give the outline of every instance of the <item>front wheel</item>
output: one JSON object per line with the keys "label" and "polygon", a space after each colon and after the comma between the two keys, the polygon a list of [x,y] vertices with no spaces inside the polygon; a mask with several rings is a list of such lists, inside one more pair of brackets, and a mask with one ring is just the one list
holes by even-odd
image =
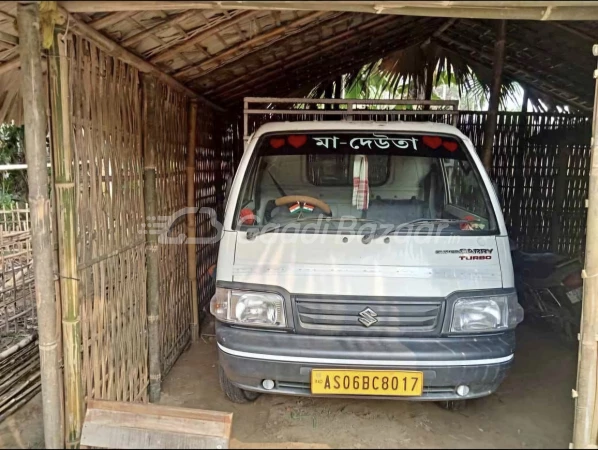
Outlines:
{"label": "front wheel", "polygon": [[468,403],[464,400],[454,400],[452,401],[446,401],[436,402],[437,405],[441,408],[445,410],[453,412],[457,412],[461,411],[465,409]]}
{"label": "front wheel", "polygon": [[241,389],[236,386],[229,380],[221,366],[219,366],[219,380],[220,386],[222,390],[228,399],[234,403],[241,404],[245,404],[250,403],[256,400],[260,395],[259,393],[252,392]]}

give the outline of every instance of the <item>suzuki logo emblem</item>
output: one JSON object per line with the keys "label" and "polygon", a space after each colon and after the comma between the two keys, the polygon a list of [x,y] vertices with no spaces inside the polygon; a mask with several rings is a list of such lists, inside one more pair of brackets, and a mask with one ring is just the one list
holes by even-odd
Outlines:
{"label": "suzuki logo emblem", "polygon": [[361,324],[368,328],[373,325],[377,323],[378,323],[377,315],[378,314],[371,309],[369,307],[359,313],[359,317],[358,319]]}

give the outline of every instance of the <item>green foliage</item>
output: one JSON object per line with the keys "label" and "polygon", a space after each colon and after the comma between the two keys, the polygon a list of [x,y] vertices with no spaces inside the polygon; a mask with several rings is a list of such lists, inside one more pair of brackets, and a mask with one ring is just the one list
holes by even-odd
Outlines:
{"label": "green foliage", "polygon": [[[0,164],[4,165],[25,163],[24,142],[24,126],[17,126],[12,123],[4,123],[0,125]],[[17,170],[15,171],[4,171],[0,172],[0,207],[4,207],[9,205],[13,202],[27,202],[27,179],[25,170]]]}

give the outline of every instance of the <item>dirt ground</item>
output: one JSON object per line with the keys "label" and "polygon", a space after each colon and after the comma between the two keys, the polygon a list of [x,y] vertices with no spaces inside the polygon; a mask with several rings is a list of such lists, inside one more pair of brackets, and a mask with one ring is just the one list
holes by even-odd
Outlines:
{"label": "dirt ground", "polygon": [[[530,448],[567,448],[571,439],[573,420],[573,403],[570,390],[575,386],[576,349],[564,346],[548,332],[525,326],[519,330],[519,346],[513,371],[498,393],[488,398],[472,402],[465,411],[458,413],[445,412],[433,404],[392,401],[317,399],[264,395],[251,405],[235,405],[227,401],[218,387],[216,367],[216,346],[211,342],[198,344],[182,355],[164,383],[162,404],[234,412],[232,448]],[[44,445],[41,419],[41,400],[39,396],[0,425],[0,448],[40,448]]]}
{"label": "dirt ground", "polygon": [[570,390],[575,386],[576,362],[576,349],[564,346],[549,333],[525,326],[519,331],[519,346],[513,371],[497,394],[471,403],[465,411],[458,413],[447,412],[433,404],[390,401],[320,399],[267,395],[261,396],[256,403],[249,405],[236,405],[227,401],[219,390],[216,369],[216,349],[214,343],[200,343],[183,354],[163,385],[163,403],[168,405],[219,410],[233,412],[233,446],[239,448],[328,448],[556,448],[568,448],[572,433],[573,419],[573,403]]}

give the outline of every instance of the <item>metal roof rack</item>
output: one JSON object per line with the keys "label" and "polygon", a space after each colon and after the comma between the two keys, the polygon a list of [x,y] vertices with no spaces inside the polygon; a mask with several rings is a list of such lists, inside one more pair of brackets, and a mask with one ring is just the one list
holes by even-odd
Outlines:
{"label": "metal roof rack", "polygon": [[358,120],[389,121],[408,120],[410,116],[428,117],[441,116],[438,121],[451,124],[456,126],[459,112],[458,108],[459,102],[455,100],[446,101],[442,100],[387,100],[365,99],[323,99],[301,98],[247,97],[244,101],[244,139],[246,140],[258,127],[267,122],[329,120]]}

